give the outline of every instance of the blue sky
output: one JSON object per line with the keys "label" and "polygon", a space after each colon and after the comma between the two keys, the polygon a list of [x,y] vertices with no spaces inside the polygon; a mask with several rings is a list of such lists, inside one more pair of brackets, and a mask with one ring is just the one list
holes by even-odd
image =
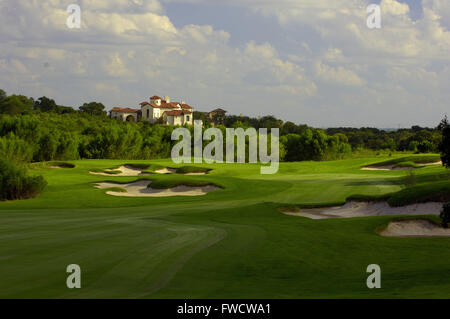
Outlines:
{"label": "blue sky", "polygon": [[[109,109],[116,106],[138,108],[140,103],[155,94],[183,100],[200,110],[208,111],[220,106],[233,114],[244,114],[254,116],[271,114],[283,119],[318,127],[345,126],[406,127],[416,124],[434,127],[449,110],[450,61],[450,0],[372,0],[143,0],[56,0],[46,1],[24,0],[2,0],[0,4],[0,39],[2,46],[0,53],[0,87],[10,93],[20,93],[37,98],[43,95],[55,98],[58,104],[78,106],[87,101],[102,101]],[[374,2],[381,6],[382,27],[373,31],[366,26],[366,6]],[[66,26],[67,6],[75,2],[81,6],[81,29],[70,29]]]}

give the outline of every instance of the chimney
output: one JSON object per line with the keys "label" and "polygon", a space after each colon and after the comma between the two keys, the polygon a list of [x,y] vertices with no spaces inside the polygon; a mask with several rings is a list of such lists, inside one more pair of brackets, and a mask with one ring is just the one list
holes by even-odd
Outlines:
{"label": "chimney", "polygon": [[166,103],[170,103],[170,97],[169,96],[165,96],[164,98],[166,102]]}

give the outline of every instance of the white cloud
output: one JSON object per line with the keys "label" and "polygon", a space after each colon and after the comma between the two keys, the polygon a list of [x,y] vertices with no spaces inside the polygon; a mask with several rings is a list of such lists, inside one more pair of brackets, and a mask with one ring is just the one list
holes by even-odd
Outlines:
{"label": "white cloud", "polygon": [[[165,11],[163,4],[167,2],[185,2],[224,6],[223,1],[215,0],[168,1],[146,0],[80,1],[82,12],[82,29],[68,29],[66,25],[68,0],[5,0],[0,3],[0,37],[2,44],[0,55],[0,85],[9,92],[28,92],[36,97],[48,94],[65,104],[80,104],[84,101],[100,100],[110,107],[122,103],[127,106],[135,106],[151,94],[166,94],[185,99],[203,109],[222,105],[231,112],[257,115],[270,113],[290,119],[296,117],[311,124],[332,125],[339,115],[347,124],[366,125],[394,120],[372,113],[371,108],[399,116],[406,110],[417,109],[417,121],[434,122],[444,109],[448,99],[450,47],[450,33],[444,23],[450,22],[450,2],[445,0],[423,0],[423,18],[411,20],[409,6],[396,0],[382,0],[382,29],[370,30],[365,25],[367,0],[263,0],[228,0],[227,5],[258,14],[264,18],[275,17],[284,32],[279,38],[247,39],[243,45],[230,45],[232,33],[201,22],[181,25]],[[422,113],[424,105],[435,112]],[[287,43],[279,44],[282,39],[287,39]]]}
{"label": "white cloud", "polygon": [[360,78],[356,73],[341,66],[333,67],[327,65],[319,61],[315,65],[315,71],[317,76],[321,79],[326,82],[342,85],[357,86],[361,86],[365,84],[365,81]]}

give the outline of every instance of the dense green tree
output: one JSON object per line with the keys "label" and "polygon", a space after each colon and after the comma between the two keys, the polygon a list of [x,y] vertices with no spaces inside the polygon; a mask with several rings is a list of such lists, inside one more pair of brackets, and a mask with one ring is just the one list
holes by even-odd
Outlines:
{"label": "dense green tree", "polygon": [[72,107],[68,106],[62,106],[58,105],[58,113],[63,114],[67,114],[74,113],[78,112]]}
{"label": "dense green tree", "polygon": [[58,112],[58,107],[56,103],[53,99],[48,98],[44,96],[36,100],[34,104],[34,109],[39,110],[43,112]]}
{"label": "dense green tree", "polygon": [[13,95],[5,97],[1,100],[0,105],[0,113],[13,115],[25,113],[31,111],[34,103],[33,100],[22,95]]}
{"label": "dense green tree", "polygon": [[105,106],[101,103],[97,102],[91,102],[89,103],[85,103],[81,106],[79,108],[80,111],[92,115],[102,116],[106,116]]}

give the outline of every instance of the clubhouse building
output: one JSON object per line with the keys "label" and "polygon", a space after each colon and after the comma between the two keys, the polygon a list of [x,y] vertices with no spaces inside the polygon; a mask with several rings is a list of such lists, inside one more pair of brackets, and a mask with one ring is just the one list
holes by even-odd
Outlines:
{"label": "clubhouse building", "polygon": [[110,117],[122,119],[124,121],[132,121],[136,122],[141,120],[148,121],[152,123],[157,123],[169,125],[182,125],[186,124],[191,125],[193,124],[193,107],[183,102],[171,102],[168,96],[162,98],[158,96],[152,96],[147,103],[147,101],[140,103],[141,109],[124,108],[114,107],[110,112]]}

